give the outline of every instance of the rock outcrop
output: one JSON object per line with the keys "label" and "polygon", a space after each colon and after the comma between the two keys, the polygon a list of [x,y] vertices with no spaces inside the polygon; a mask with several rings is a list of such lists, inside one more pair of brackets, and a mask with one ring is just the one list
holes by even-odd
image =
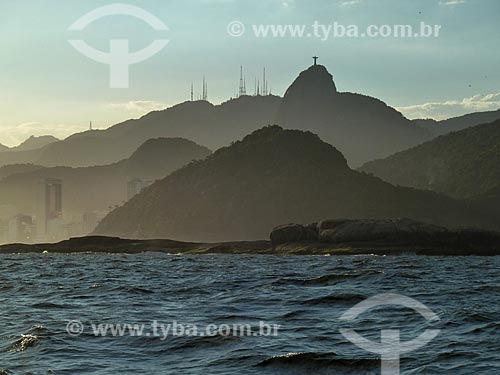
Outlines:
{"label": "rock outcrop", "polygon": [[279,226],[273,229],[272,233],[270,235],[271,242],[274,244],[287,243],[293,242],[316,241],[318,238],[318,232],[317,223],[311,224],[306,226],[298,224],[287,224]]}
{"label": "rock outcrop", "polygon": [[0,246],[0,254],[37,253],[79,253],[83,252],[102,253],[127,253],[160,252],[172,254],[205,254],[212,253],[235,254],[310,255],[406,255],[461,256],[467,255],[492,256],[500,255],[500,233],[483,231],[475,229],[465,229],[454,231],[406,219],[395,219],[391,220],[330,220],[309,225],[289,224],[277,227],[271,234],[272,241],[243,241],[211,243],[183,242],[165,239],[141,240],[96,236],[77,238],[50,244],[12,244]]}
{"label": "rock outcrop", "polygon": [[274,249],[280,245],[285,245],[305,243],[319,246],[331,244],[336,246],[341,245],[356,247],[369,247],[406,248],[410,250],[417,248],[447,248],[456,250],[486,248],[491,249],[500,248],[500,233],[470,228],[452,230],[439,226],[428,224],[405,218],[396,219],[368,220],[328,220],[307,225],[291,224],[280,226],[274,229],[270,236],[271,241]]}
{"label": "rock outcrop", "polygon": [[337,243],[357,241],[372,241],[390,238],[395,239],[404,239],[415,235],[428,237],[437,236],[448,233],[448,229],[441,227],[423,223],[409,219],[405,218],[401,219],[365,220],[331,220],[323,221],[318,224],[318,240],[321,242],[328,242]]}

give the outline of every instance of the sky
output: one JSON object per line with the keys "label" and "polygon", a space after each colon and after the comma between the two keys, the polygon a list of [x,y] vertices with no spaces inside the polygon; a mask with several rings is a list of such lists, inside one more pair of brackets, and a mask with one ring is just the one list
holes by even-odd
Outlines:
{"label": "sky", "polygon": [[[91,120],[95,128],[106,128],[121,121],[189,100],[191,83],[195,86],[195,96],[201,92],[202,78],[206,76],[209,100],[216,104],[226,101],[238,91],[240,65],[243,65],[249,91],[253,91],[254,77],[260,77],[265,66],[272,92],[281,96],[300,72],[312,64],[312,55],[332,73],[339,91],[356,92],[376,97],[401,111],[409,118],[431,118],[442,119],[476,111],[500,109],[500,22],[500,0],[164,0],[120,1],[121,4],[134,5],[150,13],[167,26],[169,30],[155,30],[142,20],[126,15],[114,15],[96,20],[81,30],[68,30],[73,23],[92,10],[115,3],[99,0],[0,0],[0,143],[10,146],[18,144],[31,135],[51,134],[61,138],[88,128]],[[110,88],[110,66],[92,60],[75,49],[67,40],[81,39],[94,49],[109,52],[111,39],[129,39],[131,52],[141,50],[157,39],[170,41],[161,51],[144,61],[129,67],[129,88]],[[328,38],[310,35],[314,22],[327,29],[328,25],[353,25],[363,32],[370,25],[411,25],[416,30],[421,22],[440,26],[439,36],[426,38],[376,37],[348,37],[330,34]],[[304,25],[308,33],[301,36],[257,37],[253,25]],[[238,34],[241,23],[245,29],[243,35]]]}

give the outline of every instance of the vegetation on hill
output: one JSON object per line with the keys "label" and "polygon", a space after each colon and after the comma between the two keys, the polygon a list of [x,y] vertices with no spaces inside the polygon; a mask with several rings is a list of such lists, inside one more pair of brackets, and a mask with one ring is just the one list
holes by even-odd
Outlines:
{"label": "vegetation on hill", "polygon": [[492,123],[481,125],[445,135],[408,150],[393,155],[387,158],[370,162],[364,165],[361,170],[375,175],[393,184],[440,192],[456,198],[467,198],[482,194],[500,185],[500,119]]}
{"label": "vegetation on hill", "polygon": [[420,120],[413,120],[416,124],[427,129],[432,132],[433,135],[437,136],[447,134],[451,132],[458,131],[474,126],[492,122],[500,119],[500,108],[499,110],[493,111],[477,112],[468,114],[439,121],[430,119]]}
{"label": "vegetation on hill", "polygon": [[493,226],[489,221],[470,212],[460,203],[438,194],[393,186],[374,177],[351,170],[342,154],[332,146],[324,142],[316,134],[295,130],[285,130],[277,126],[270,126],[257,131],[228,147],[222,148],[204,160],[192,163],[157,182],[105,218],[97,229],[95,234],[135,238],[169,238],[179,240],[204,241],[248,240],[265,238],[274,226],[289,222],[306,223],[326,218],[370,218],[407,217],[435,224],[449,226],[464,225]]}

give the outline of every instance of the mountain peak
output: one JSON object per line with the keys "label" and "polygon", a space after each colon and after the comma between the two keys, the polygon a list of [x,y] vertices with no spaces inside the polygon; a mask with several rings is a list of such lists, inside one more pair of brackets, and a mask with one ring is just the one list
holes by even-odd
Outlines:
{"label": "mountain peak", "polygon": [[332,104],[335,98],[339,95],[332,76],[324,65],[313,65],[306,70],[301,72],[285,93],[277,118],[279,124],[289,127],[295,127],[295,123],[306,124],[315,124],[323,122],[325,118],[331,118],[332,108]]}
{"label": "mountain peak", "polygon": [[326,121],[330,122],[333,115],[333,106],[336,100],[340,95],[337,91],[333,77],[323,65],[314,65],[301,72],[286,91],[277,116],[277,120],[278,124],[291,128],[295,128],[299,125],[307,124],[309,130],[318,131],[318,127]]}
{"label": "mountain peak", "polygon": [[332,76],[328,71],[324,65],[313,65],[306,70],[302,71],[285,93],[285,101],[290,100],[303,100],[309,98],[316,100],[321,100],[321,98],[329,98],[337,93],[337,89]]}
{"label": "mountain peak", "polygon": [[187,164],[194,160],[200,160],[205,158],[213,152],[207,148],[189,140],[181,138],[155,138],[148,140],[144,143],[134,152],[130,158],[121,162],[130,176],[154,178],[158,177],[160,171],[166,171],[160,175],[164,176],[183,165]]}
{"label": "mountain peak", "polygon": [[[215,152],[215,156],[239,155],[243,152],[248,154],[252,161],[256,162],[259,158],[255,153],[266,156],[261,160],[263,168],[274,160],[277,165],[286,165],[291,163],[298,166],[302,163],[311,163],[318,165],[322,163],[326,163],[331,167],[340,170],[344,170],[348,169],[347,162],[342,154],[334,147],[323,141],[314,133],[307,131],[284,129],[277,125],[269,125],[255,131],[245,137],[240,141],[234,143],[232,146],[223,148]],[[303,153],[308,154],[305,158]]]}
{"label": "mountain peak", "polygon": [[202,159],[211,154],[213,152],[205,147],[199,145],[192,141],[182,138],[151,138],[142,144],[132,155],[128,160],[134,162],[138,165],[145,165],[152,162],[153,160],[165,163],[167,158],[171,158],[175,155],[189,152],[189,157],[197,159]]}
{"label": "mountain peak", "polygon": [[22,143],[19,146],[15,147],[16,152],[17,151],[25,151],[37,149],[59,141],[57,138],[49,135],[41,136],[36,136],[32,135]]}

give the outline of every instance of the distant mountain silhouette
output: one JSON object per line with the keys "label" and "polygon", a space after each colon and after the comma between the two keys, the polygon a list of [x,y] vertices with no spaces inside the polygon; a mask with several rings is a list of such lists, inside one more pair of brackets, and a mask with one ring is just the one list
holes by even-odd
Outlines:
{"label": "distant mountain silhouette", "polygon": [[[9,165],[22,164],[39,164],[37,161],[43,151],[43,147],[39,149],[24,151],[16,151],[8,150],[0,153],[0,167]],[[63,159],[64,155],[61,155],[60,159],[60,164],[65,164]],[[49,147],[49,145],[45,147]]]}
{"label": "distant mountain silhouette", "polygon": [[206,101],[188,101],[160,111],[151,112],[140,118],[124,121],[105,130],[94,130],[75,134],[62,141],[49,144],[35,150],[24,147],[6,152],[0,152],[0,165],[31,163],[46,166],[64,166],[79,167],[110,164],[129,157],[146,140],[159,137],[182,137],[214,149],[224,146],[266,125],[278,124],[286,128],[312,131],[339,149],[346,157],[351,166],[358,166],[367,161],[385,157],[431,139],[441,132],[482,123],[488,118],[497,119],[498,113],[479,113],[439,122],[428,120],[409,121],[399,112],[378,99],[355,93],[339,92],[330,73],[321,65],[314,65],[302,72],[288,88],[283,98],[271,95],[242,96],[216,106]]}
{"label": "distant mountain silhouette", "polygon": [[495,188],[491,189],[484,193],[470,198],[466,200],[469,205],[475,209],[481,212],[487,213],[495,217],[500,217],[500,185]]}
{"label": "distant mountain silhouette", "polygon": [[432,137],[430,132],[416,125],[394,109],[377,99],[353,93],[339,93],[331,75],[324,66],[316,65],[302,72],[287,90],[283,99],[276,96],[243,96],[215,106],[205,101],[185,102],[164,110],[152,112],[136,120],[129,120],[105,130],[91,131],[76,134],[63,141],[52,144],[33,154],[0,155],[0,165],[20,163],[30,163],[48,166],[87,166],[108,164],[127,157],[141,144],[148,139],[158,137],[183,137],[215,149],[230,143],[268,124],[277,123],[285,127],[313,131],[338,148],[345,154],[351,165],[357,165],[369,160],[386,156],[422,142]]}
{"label": "distant mountain silhouette", "polygon": [[69,166],[78,167],[83,166],[106,165],[129,157],[140,145],[149,139],[161,137],[182,137],[214,149],[229,143],[262,126],[271,123],[282,99],[276,96],[243,96],[237,99],[233,99],[219,105],[214,105],[205,101],[185,102],[164,110],[151,112],[137,120],[129,120],[104,130],[87,131],[73,135],[63,141],[48,145],[40,150],[25,152],[14,152],[6,154],[0,154],[0,166],[9,164],[30,163],[48,166]]}
{"label": "distant mountain silhouette", "polygon": [[491,222],[468,211],[461,203],[435,193],[393,186],[374,177],[351,170],[342,154],[332,146],[324,142],[316,134],[295,130],[285,130],[277,126],[270,126],[257,131],[228,147],[220,149],[206,159],[188,165],[154,184],[122,206],[113,211],[101,223],[94,234],[136,238],[166,238],[195,241],[246,240],[266,238],[273,227],[287,222],[306,223],[326,218],[367,218],[408,217],[439,225],[477,225],[485,227],[494,226]]}
{"label": "distant mountain silhouette", "polygon": [[23,173],[27,173],[35,171],[41,169],[46,168],[41,166],[30,164],[11,164],[13,165],[9,165],[1,167],[0,168],[0,181],[5,178],[11,175]]}
{"label": "distant mountain silhouette", "polygon": [[14,147],[9,150],[13,151],[27,151],[32,150],[39,149],[53,143],[61,141],[60,140],[50,135],[40,136],[38,137],[32,136],[18,146]]}
{"label": "distant mountain silhouette", "polygon": [[430,132],[414,124],[393,108],[379,100],[371,97],[353,93],[342,93],[338,92],[331,75],[323,65],[315,65],[302,72],[287,90],[278,115],[277,123],[286,127],[312,131],[339,149],[346,157],[351,166],[357,166],[364,162],[389,155],[420,143],[431,138]]}
{"label": "distant mountain silhouette", "polygon": [[435,191],[457,198],[467,198],[482,194],[500,185],[500,119],[492,123],[472,127],[445,135],[408,150],[393,155],[387,158],[370,162],[364,165],[361,170],[375,175],[393,184]]}
{"label": "distant mountain silhouette", "polygon": [[[44,148],[48,147],[53,144],[60,142],[60,140],[52,136],[48,135],[49,136],[42,136],[38,137],[32,136],[16,147],[9,148],[0,144],[0,167],[8,165],[27,164],[39,164],[37,162],[43,152]],[[64,155],[60,155],[60,159],[64,159]],[[63,160],[59,165],[64,164]]]}
{"label": "distant mountain silhouette", "polygon": [[435,136],[443,135],[451,132],[458,131],[474,126],[492,122],[500,119],[500,109],[495,111],[480,112],[472,113],[440,121],[430,119],[420,120],[413,120],[416,124],[429,130]]}
{"label": "distant mountain silhouette", "polygon": [[81,213],[96,210],[106,210],[111,206],[123,203],[127,195],[127,182],[134,178],[153,180],[162,178],[191,161],[204,158],[212,153],[209,149],[184,139],[176,138],[165,139],[160,138],[147,141],[129,158],[114,164],[105,166],[75,168],[65,167],[55,167],[49,168],[30,165],[22,165],[0,168],[0,176],[5,175],[0,181],[0,204],[10,204],[15,206],[22,212],[31,213],[35,206],[36,194],[39,181],[46,178],[60,178],[63,182],[63,205],[65,212],[74,213]]}
{"label": "distant mountain silhouette", "polygon": [[34,163],[38,158],[41,153],[43,148],[59,141],[60,140],[52,136],[39,136],[41,137],[30,136],[26,141],[15,147],[10,148],[0,144],[0,167],[5,165],[29,163]]}

